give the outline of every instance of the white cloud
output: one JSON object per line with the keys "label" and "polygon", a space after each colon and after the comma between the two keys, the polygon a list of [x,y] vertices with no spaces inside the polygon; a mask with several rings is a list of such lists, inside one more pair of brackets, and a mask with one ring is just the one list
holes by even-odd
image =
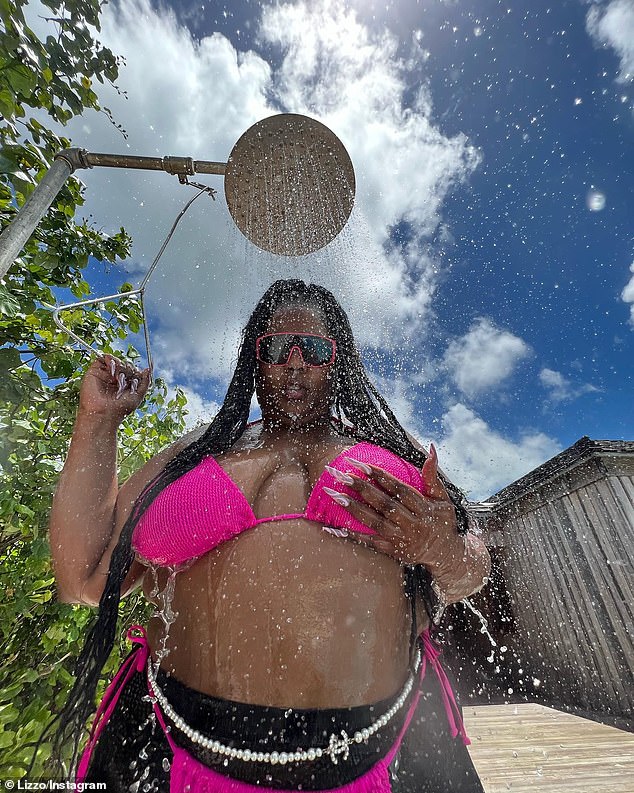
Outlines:
{"label": "white cloud", "polygon": [[555,440],[540,432],[525,432],[516,443],[495,431],[481,418],[463,404],[458,403],[450,408],[443,416],[443,435],[438,441],[439,463],[447,475],[473,499],[484,499],[541,464],[559,452],[561,448]]}
{"label": "white cloud", "polygon": [[633,274],[628,283],[624,288],[621,294],[621,297],[623,301],[630,304],[630,317],[629,321],[633,328],[634,326],[634,261],[630,267],[630,272]]}
{"label": "white cloud", "polygon": [[539,374],[540,381],[545,388],[549,390],[548,398],[554,402],[570,401],[584,394],[599,391],[597,387],[587,383],[586,384],[576,385],[566,378],[560,372],[547,368],[543,368]]}
{"label": "white cloud", "polygon": [[606,6],[595,4],[589,9],[586,19],[587,30],[595,40],[614,49],[620,60],[620,73],[617,81],[624,83],[634,80],[634,0],[612,0]]}
{"label": "white cloud", "polygon": [[187,404],[185,410],[187,414],[185,418],[186,429],[189,430],[201,425],[210,423],[218,411],[220,407],[218,403],[212,400],[206,400],[201,397],[199,393],[192,389],[180,386],[187,399]]}
{"label": "white cloud", "polygon": [[451,377],[462,393],[468,396],[474,396],[494,387],[510,376],[518,363],[530,354],[530,349],[526,342],[510,332],[497,327],[488,318],[482,317],[476,320],[470,329],[463,337],[453,340],[449,345],[444,356],[444,363]]}
{"label": "white cloud", "polygon": [[[201,196],[181,223],[146,292],[157,366],[172,370],[178,378],[227,375],[236,348],[238,332],[260,294],[278,277],[303,277],[332,289],[349,313],[360,343],[379,345],[407,337],[428,313],[439,276],[436,264],[418,246],[439,225],[444,198],[453,185],[467,178],[477,165],[478,155],[463,136],[445,137],[433,124],[431,103],[419,73],[422,64],[398,59],[395,40],[388,32],[373,34],[350,12],[331,2],[284,4],[263,8],[259,36],[279,56],[275,70],[256,52],[241,52],[220,33],[195,41],[167,9],[156,9],[146,0],[106,5],[99,39],[126,60],[118,82],[127,99],[105,86],[100,96],[129,134],[126,142],[102,114],[87,114],[69,125],[73,144],[90,150],[152,155],[185,155],[200,159],[225,160],[240,135],[256,121],[281,110],[315,115],[334,130],[349,150],[357,173],[357,200],[350,223],[339,239],[318,254],[292,261],[260,252],[242,238],[226,210],[221,177],[193,177],[219,188],[216,202]],[[137,281],[147,268],[178,211],[194,193],[164,173],[96,169],[79,173],[87,185],[86,211],[108,231],[124,225],[135,240],[131,265]],[[413,223],[417,233],[407,251],[386,247],[390,226],[403,218]],[[405,97],[415,67],[421,88],[407,107]]]}

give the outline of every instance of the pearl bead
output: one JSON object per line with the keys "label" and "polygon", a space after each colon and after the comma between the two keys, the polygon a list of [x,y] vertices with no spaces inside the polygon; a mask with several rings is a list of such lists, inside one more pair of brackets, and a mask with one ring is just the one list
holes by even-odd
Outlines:
{"label": "pearl bead", "polygon": [[281,765],[285,765],[288,760],[288,754],[283,752],[279,754],[279,762]]}
{"label": "pearl bead", "polygon": [[271,764],[277,764],[279,757],[278,753],[276,752],[272,752],[270,756],[270,760]]}
{"label": "pearl bead", "polygon": [[362,732],[356,732],[354,735],[354,740],[356,743],[360,743],[363,741],[363,737],[361,733]]}
{"label": "pearl bead", "polygon": [[316,752],[314,748],[313,750],[312,748],[308,750],[307,754],[310,761],[314,760],[316,756]]}
{"label": "pearl bead", "polygon": [[321,748],[317,748],[315,751],[316,757],[321,759],[323,752]]}

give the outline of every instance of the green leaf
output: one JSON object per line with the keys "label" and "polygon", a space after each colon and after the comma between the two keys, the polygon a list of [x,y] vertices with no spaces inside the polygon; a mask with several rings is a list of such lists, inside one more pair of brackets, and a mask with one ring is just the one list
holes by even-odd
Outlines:
{"label": "green leaf", "polygon": [[0,348],[0,372],[4,376],[8,371],[16,369],[21,365],[21,358],[19,353],[16,349],[9,347]]}
{"label": "green leaf", "polygon": [[12,317],[16,316],[20,308],[20,305],[18,301],[8,290],[4,285],[0,284],[0,314]]}
{"label": "green leaf", "polygon": [[7,69],[4,74],[5,78],[16,93],[21,94],[25,98],[29,97],[36,85],[36,78],[34,72],[26,66],[21,64]]}
{"label": "green leaf", "polygon": [[6,88],[0,89],[0,114],[7,119],[14,117],[16,106],[12,92]]}

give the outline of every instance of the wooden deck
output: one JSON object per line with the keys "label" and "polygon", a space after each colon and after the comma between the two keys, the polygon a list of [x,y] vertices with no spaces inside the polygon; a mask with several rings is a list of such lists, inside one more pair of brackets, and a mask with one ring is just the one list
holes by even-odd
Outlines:
{"label": "wooden deck", "polygon": [[469,750],[487,793],[613,793],[634,793],[634,734],[536,704],[469,706],[464,708],[465,725],[472,742]]}

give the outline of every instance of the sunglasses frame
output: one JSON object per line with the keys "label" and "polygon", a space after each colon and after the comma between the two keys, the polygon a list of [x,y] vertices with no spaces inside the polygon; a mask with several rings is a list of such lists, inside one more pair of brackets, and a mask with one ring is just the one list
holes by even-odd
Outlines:
{"label": "sunglasses frame", "polygon": [[[318,334],[312,333],[283,331],[263,334],[256,339],[256,359],[265,365],[270,366],[287,366],[294,350],[297,349],[304,365],[313,368],[322,368],[333,364],[336,357],[337,345],[335,339]],[[273,364],[263,360],[260,357],[260,344],[261,340],[273,336],[292,336],[316,338],[326,340],[332,344],[332,356],[328,362],[321,364],[312,364],[305,361],[303,353],[301,349],[298,345],[294,344],[289,351],[287,359],[284,363]]]}

